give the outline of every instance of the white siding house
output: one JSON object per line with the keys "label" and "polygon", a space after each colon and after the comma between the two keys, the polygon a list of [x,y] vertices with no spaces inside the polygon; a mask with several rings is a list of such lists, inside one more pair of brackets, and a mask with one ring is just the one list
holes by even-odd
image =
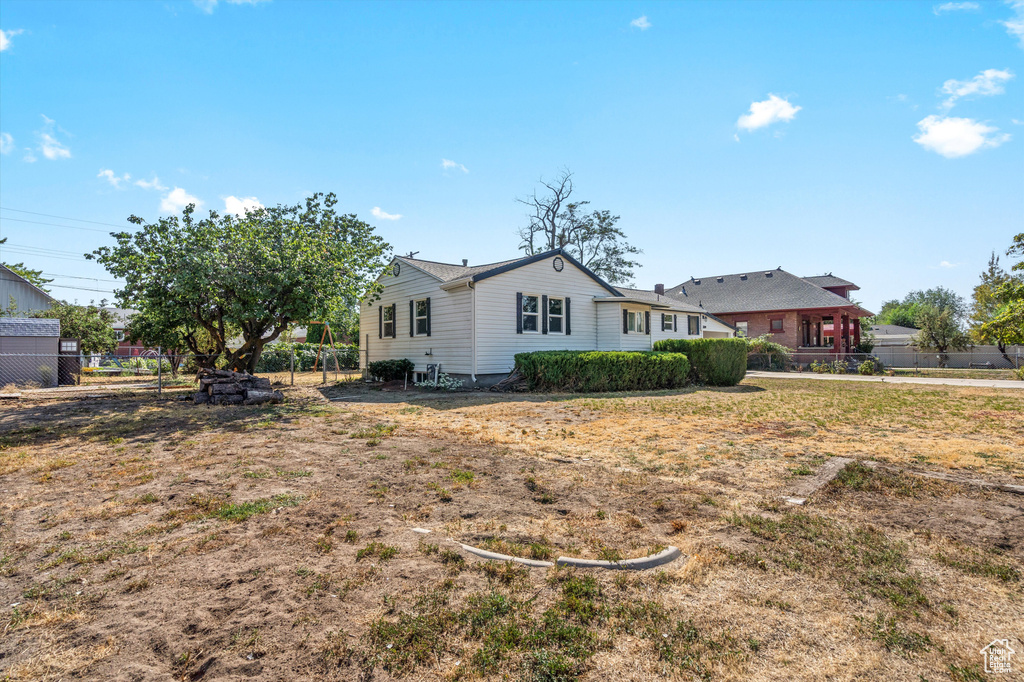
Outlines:
{"label": "white siding house", "polygon": [[364,300],[360,310],[361,363],[404,358],[413,361],[415,373],[427,372],[430,365],[440,364],[441,371],[465,380],[468,385],[487,385],[502,379],[512,370],[516,353],[540,350],[651,350],[654,342],[663,338],[697,338],[703,336],[731,336],[734,329],[700,308],[651,291],[614,288],[560,249],[533,256],[480,266],[446,264],[397,256],[378,280],[385,286],[378,300]]}

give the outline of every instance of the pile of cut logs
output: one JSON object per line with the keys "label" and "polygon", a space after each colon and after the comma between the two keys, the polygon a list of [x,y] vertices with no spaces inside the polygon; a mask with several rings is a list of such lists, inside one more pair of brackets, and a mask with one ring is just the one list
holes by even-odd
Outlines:
{"label": "pile of cut logs", "polygon": [[213,404],[217,405],[236,404],[251,405],[265,403],[281,403],[284,397],[281,391],[273,391],[269,379],[228,370],[210,369],[199,369],[197,376],[200,389],[193,395],[194,404]]}

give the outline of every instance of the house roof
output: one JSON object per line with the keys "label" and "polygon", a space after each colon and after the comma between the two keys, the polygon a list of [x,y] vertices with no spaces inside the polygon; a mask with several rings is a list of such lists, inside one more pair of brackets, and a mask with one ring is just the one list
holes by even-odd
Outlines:
{"label": "house roof", "polygon": [[702,313],[707,314],[708,311],[694,304],[648,290],[635,289],[622,287],[615,287],[623,296],[653,303],[659,304],[679,310]]}
{"label": "house roof", "polygon": [[560,248],[529,256],[478,266],[468,266],[427,261],[399,256],[396,259],[407,263],[435,277],[443,283],[455,282],[463,279],[475,282],[494,276],[555,256],[560,256],[589,276],[615,296],[622,296],[616,289],[565,251]]}
{"label": "house roof", "polygon": [[6,318],[0,317],[0,337],[60,337],[60,323],[59,319],[39,318]]}
{"label": "house roof", "polygon": [[804,277],[803,280],[820,287],[845,287],[851,290],[859,290],[860,288],[850,281],[834,276],[830,272],[824,275]]}
{"label": "house roof", "polygon": [[445,283],[461,279],[496,268],[515,263],[524,259],[517,259],[476,266],[466,266],[409,258],[400,256],[395,259],[408,263]]}
{"label": "house roof", "polygon": [[20,282],[36,290],[41,295],[50,301],[55,303],[56,299],[52,295],[1,263],[0,264],[0,279],[12,281]]}
{"label": "house roof", "polygon": [[848,299],[826,290],[820,286],[780,269],[753,272],[713,277],[693,278],[665,292],[672,297],[696,304],[715,313],[730,313],[779,310],[859,308],[863,317],[871,314]]}

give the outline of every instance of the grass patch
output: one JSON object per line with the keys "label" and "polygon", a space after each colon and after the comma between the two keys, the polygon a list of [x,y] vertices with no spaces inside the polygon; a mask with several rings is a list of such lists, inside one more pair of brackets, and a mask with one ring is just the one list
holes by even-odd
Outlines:
{"label": "grass patch", "polygon": [[388,546],[378,542],[371,542],[365,547],[357,551],[356,560],[358,562],[365,558],[372,557],[378,558],[382,562],[388,561],[399,553],[398,547]]}
{"label": "grass patch", "polygon": [[934,496],[947,496],[959,490],[956,485],[943,481],[915,476],[908,473],[868,468],[859,462],[851,462],[825,487],[825,491],[833,494],[845,490],[869,492],[900,498],[916,498]]}
{"label": "grass patch", "polygon": [[934,555],[935,560],[945,566],[956,569],[968,574],[994,578],[1006,583],[1021,582],[1021,573],[1019,569],[1011,565],[994,561],[990,558],[985,556],[969,555],[951,556],[940,552]]}
{"label": "grass patch", "polygon": [[234,504],[225,503],[213,510],[209,516],[235,522],[244,521],[253,516],[266,513],[276,508],[297,506],[301,501],[303,496],[284,494],[280,494],[269,498],[262,498],[246,502]]}
{"label": "grass patch", "polygon": [[907,572],[906,544],[888,539],[883,533],[869,527],[846,529],[830,519],[802,512],[789,512],[776,519],[758,515],[733,515],[729,520],[732,524],[746,528],[763,543],[757,552],[743,552],[738,558],[759,568],[766,568],[768,562],[799,572],[836,580],[857,598],[866,593],[889,602],[897,608],[929,605],[928,599],[922,590],[921,576]]}

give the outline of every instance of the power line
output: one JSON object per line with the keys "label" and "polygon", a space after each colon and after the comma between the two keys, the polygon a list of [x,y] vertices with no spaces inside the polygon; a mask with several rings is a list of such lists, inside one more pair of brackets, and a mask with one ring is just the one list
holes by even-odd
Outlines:
{"label": "power line", "polygon": [[[115,294],[115,291],[92,288],[63,285],[47,284],[52,288],[73,289],[78,290],[91,291],[103,293]],[[9,278],[0,277],[0,280],[16,282],[22,282],[22,280]]]}
{"label": "power line", "polygon": [[65,220],[70,220],[74,221],[120,228],[123,229],[124,226],[121,226],[103,222],[68,217],[42,213],[6,207],[0,206],[0,210],[5,210],[34,215]]}
{"label": "power line", "polygon": [[15,218],[4,216],[0,216],[0,221],[14,221],[34,224],[39,225],[50,226],[71,229],[90,231],[108,234],[109,230],[104,230],[79,226],[63,225],[39,221]]}
{"label": "power line", "polygon": [[122,280],[116,280],[92,277],[76,276],[66,275],[55,273],[43,272],[42,275],[52,277],[56,277],[76,279],[81,279],[93,281],[99,281],[116,283],[120,283]]}
{"label": "power line", "polygon": [[78,252],[66,251],[55,249],[51,249],[44,247],[38,247],[29,245],[6,243],[0,246],[0,250],[7,248],[12,248],[36,251],[47,253],[53,253],[72,256],[79,256]]}

